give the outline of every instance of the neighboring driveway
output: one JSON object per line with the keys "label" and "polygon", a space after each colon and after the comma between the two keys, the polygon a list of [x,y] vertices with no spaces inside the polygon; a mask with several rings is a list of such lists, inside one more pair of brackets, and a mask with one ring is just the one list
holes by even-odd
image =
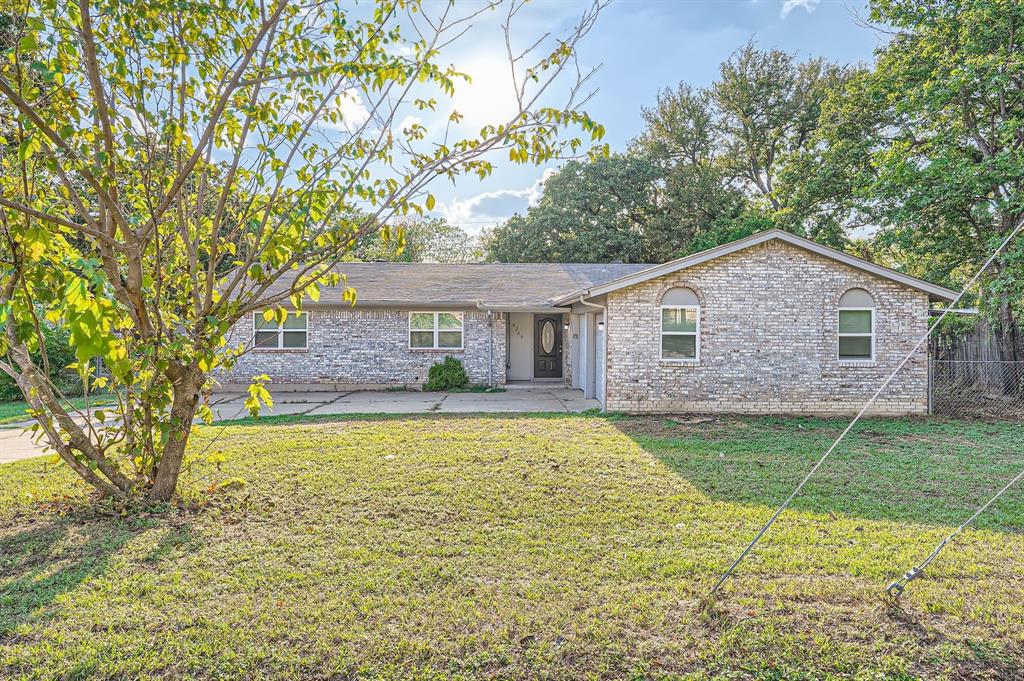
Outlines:
{"label": "neighboring driveway", "polygon": [[[582,392],[558,386],[547,387],[533,385],[526,387],[513,387],[503,392],[436,393],[413,391],[294,392],[272,389],[273,408],[261,410],[261,416],[292,415],[315,416],[352,414],[485,413],[548,412],[577,412],[599,407],[598,400],[584,398]],[[41,450],[20,426],[12,424],[0,429],[0,464],[40,455]],[[220,393],[213,396],[211,403],[217,420],[232,420],[247,417],[248,413],[244,406],[245,395],[241,393]]]}

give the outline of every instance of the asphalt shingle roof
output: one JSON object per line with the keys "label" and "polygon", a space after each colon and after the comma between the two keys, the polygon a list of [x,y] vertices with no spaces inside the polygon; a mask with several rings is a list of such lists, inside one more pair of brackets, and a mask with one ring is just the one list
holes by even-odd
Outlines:
{"label": "asphalt shingle roof", "polygon": [[[556,298],[652,267],[648,264],[588,264],[525,263],[451,264],[370,262],[338,264],[337,270],[347,276],[347,284],[357,290],[357,306],[388,305],[392,306],[436,304],[476,306],[478,302],[495,307],[546,307]],[[343,286],[323,288],[319,304],[342,304]],[[280,290],[290,284],[286,276],[277,282],[274,288]]]}

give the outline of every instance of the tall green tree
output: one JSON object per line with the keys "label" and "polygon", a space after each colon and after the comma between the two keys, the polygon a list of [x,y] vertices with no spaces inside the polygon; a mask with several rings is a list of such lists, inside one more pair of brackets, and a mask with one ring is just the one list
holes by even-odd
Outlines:
{"label": "tall green tree", "polygon": [[810,220],[822,206],[808,204],[800,182],[778,182],[792,164],[803,162],[813,148],[822,105],[829,93],[838,90],[854,72],[821,59],[799,61],[795,55],[778,50],[762,50],[750,41],[721,63],[719,80],[706,89],[685,84],[660,92],[655,106],[642,110],[645,129],[630,145],[628,153],[588,164],[569,164],[547,182],[539,204],[488,233],[488,252],[490,259],[574,261],[590,260],[665,261],[776,225],[838,245],[843,243],[843,231],[836,221]]}
{"label": "tall green tree", "polygon": [[[505,3],[504,37],[515,78],[515,110],[494,123],[460,135],[460,113],[442,114],[442,145],[421,124],[395,129],[406,111],[441,111],[466,78],[445,60],[445,50],[491,5],[460,10],[452,3],[436,5],[413,0],[378,0],[363,7],[345,3],[244,0],[186,3],[110,0],[42,1],[21,3],[15,41],[0,56],[0,100],[18,113],[0,165],[0,369],[16,380],[47,443],[69,467],[105,496],[145,495],[157,502],[174,495],[194,420],[212,416],[204,401],[215,371],[228,368],[245,348],[225,347],[228,329],[257,310],[280,320],[307,298],[318,299],[321,284],[339,282],[334,266],[367,231],[398,217],[421,214],[435,206],[427,187],[434,179],[491,173],[493,152],[519,163],[543,163],[584,144],[581,138],[558,136],[570,127],[596,140],[603,130],[579,108],[574,67],[561,106],[538,104],[553,101],[577,45],[598,18],[601,2],[587,8],[574,28],[552,44],[527,38],[526,44],[551,48],[520,52],[512,30],[521,2]],[[72,335],[81,379],[93,388],[106,383],[120,399],[116,407],[77,418],[32,354],[42,349],[46,322],[60,325]],[[247,403],[255,411],[269,396],[257,378]],[[109,368],[110,378],[92,375],[96,357]]]}
{"label": "tall green tree", "polygon": [[723,230],[731,232],[729,225],[740,218],[748,208],[748,201],[740,185],[730,174],[722,158],[723,146],[716,110],[710,92],[681,83],[676,89],[659,92],[655,107],[643,109],[642,114],[646,126],[644,132],[630,144],[630,153],[648,157],[660,171],[659,211],[646,229],[652,250],[659,261],[673,258],[694,250],[693,241],[707,242],[703,235],[718,234]]}
{"label": "tall green tree", "polygon": [[541,200],[523,216],[515,216],[486,234],[484,239],[489,259],[504,262],[601,262],[615,260],[626,262],[647,262],[659,258],[649,239],[649,227],[661,210],[657,184],[660,176],[658,168],[644,157],[617,154],[588,162],[570,161],[545,181]]}
{"label": "tall green tree", "polygon": [[[895,254],[919,274],[955,286],[968,280],[1024,216],[1024,42],[1024,4],[1011,0],[877,0],[871,4],[871,18],[891,34],[888,43],[878,51],[873,69],[863,71],[825,105],[820,135],[805,187],[818,190],[823,200],[845,208],[859,222],[877,227],[874,249]],[[1017,331],[1024,293],[1024,242],[1019,241],[995,261],[981,283],[981,303],[999,325],[1004,360],[1024,360],[1024,344]],[[828,199],[841,191],[846,197]]]}
{"label": "tall green tree", "polygon": [[829,93],[838,90],[848,71],[819,57],[800,62],[794,54],[775,49],[761,50],[751,41],[732,54],[720,67],[720,77],[711,87],[710,97],[716,110],[716,125],[720,138],[720,157],[728,175],[741,182],[774,211],[780,211],[787,206],[787,197],[776,190],[777,177],[786,160],[809,146],[819,121],[821,104]]}

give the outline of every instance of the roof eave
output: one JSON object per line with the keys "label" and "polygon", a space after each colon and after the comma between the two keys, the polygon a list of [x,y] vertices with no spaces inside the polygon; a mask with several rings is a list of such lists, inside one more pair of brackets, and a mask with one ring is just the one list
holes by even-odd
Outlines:
{"label": "roof eave", "polygon": [[554,300],[554,304],[561,305],[581,297],[593,297],[673,273],[772,240],[777,239],[855,268],[927,293],[932,302],[955,300],[959,294],[954,291],[867,261],[779,229],[773,229],[640,271],[587,289],[583,289]]}
{"label": "roof eave", "polygon": [[379,308],[417,310],[461,310],[480,309],[498,312],[563,312],[568,310],[552,305],[547,302],[499,303],[491,303],[479,300],[455,301],[413,301],[390,299],[357,299],[355,305],[343,301],[335,302],[322,299],[316,303],[305,303],[303,307],[332,307]]}

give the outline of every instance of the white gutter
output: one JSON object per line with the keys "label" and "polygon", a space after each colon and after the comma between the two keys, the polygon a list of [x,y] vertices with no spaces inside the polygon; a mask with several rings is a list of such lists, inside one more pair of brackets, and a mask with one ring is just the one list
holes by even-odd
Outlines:
{"label": "white gutter", "polygon": [[602,312],[606,312],[606,307],[601,305],[586,301],[585,299],[585,295],[580,295],[577,302],[583,305],[598,309],[602,311]]}
{"label": "white gutter", "polygon": [[[603,316],[603,320],[607,329],[607,311],[605,306],[586,301],[584,295],[580,295],[577,302],[582,305],[597,309],[601,311]],[[606,410],[607,398],[607,385],[608,381],[607,370],[607,362],[604,361],[603,371],[602,394],[601,403],[602,411]],[[608,354],[607,339],[607,332],[605,336],[604,354],[606,359]],[[596,365],[596,357],[595,359],[595,367]]]}

